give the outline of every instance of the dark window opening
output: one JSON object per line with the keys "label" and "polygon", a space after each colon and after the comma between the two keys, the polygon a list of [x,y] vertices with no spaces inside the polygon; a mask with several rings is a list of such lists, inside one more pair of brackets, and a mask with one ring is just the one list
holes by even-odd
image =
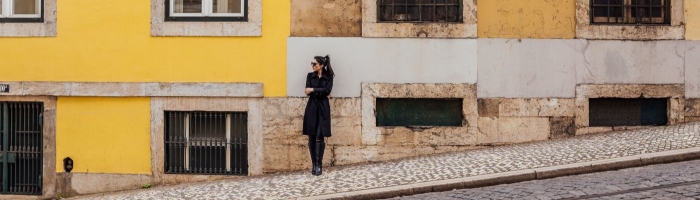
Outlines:
{"label": "dark window opening", "polygon": [[636,25],[640,24],[651,25],[670,25],[671,0],[591,0],[590,15],[592,24],[603,24]]}
{"label": "dark window opening", "polygon": [[439,22],[460,23],[463,19],[462,8],[463,4],[462,0],[378,0],[378,22]]}
{"label": "dark window opening", "polygon": [[462,111],[463,99],[437,99],[425,98],[421,99],[413,98],[376,98],[376,120],[377,126],[461,126],[464,118]]}
{"label": "dark window opening", "polygon": [[593,127],[626,126],[640,126],[663,125],[668,124],[667,107],[668,100],[663,98],[645,98],[635,99],[613,98],[597,98],[595,99],[589,99],[589,126]]}
{"label": "dark window opening", "polygon": [[165,115],[165,173],[174,174],[202,174],[225,175],[247,175],[247,113],[243,112],[176,112],[167,111]]}
{"label": "dark window opening", "polygon": [[0,102],[0,194],[38,195],[42,195],[43,155],[43,104],[35,102]]}

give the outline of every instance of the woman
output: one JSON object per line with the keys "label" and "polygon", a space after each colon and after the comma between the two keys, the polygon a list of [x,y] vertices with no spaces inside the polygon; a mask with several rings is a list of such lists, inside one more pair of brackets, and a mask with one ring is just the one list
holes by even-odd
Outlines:
{"label": "woman", "polygon": [[322,163],[325,146],[324,137],[331,137],[331,126],[329,96],[333,86],[334,73],[330,62],[330,58],[328,55],[324,57],[316,55],[311,63],[313,71],[307,74],[306,81],[306,87],[305,92],[309,98],[305,110],[303,125],[303,134],[308,136],[309,141],[309,150],[312,162],[312,174],[317,176],[322,174]]}

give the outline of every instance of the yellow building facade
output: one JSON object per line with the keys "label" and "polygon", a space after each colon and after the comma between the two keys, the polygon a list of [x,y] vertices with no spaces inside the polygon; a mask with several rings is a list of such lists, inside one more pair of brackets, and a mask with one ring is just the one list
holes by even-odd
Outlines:
{"label": "yellow building facade", "polygon": [[[43,0],[45,26],[55,25],[55,33],[46,35],[36,34],[31,30],[21,30],[15,26],[22,23],[1,23],[0,30],[4,35],[0,39],[0,61],[0,82],[10,84],[8,94],[0,102],[44,102],[45,115],[55,111],[55,115],[46,118],[44,134],[51,138],[43,142],[51,148],[44,148],[44,165],[57,175],[44,172],[42,197],[53,197],[60,194],[92,193],[123,188],[130,188],[149,183],[159,184],[153,179],[155,173],[162,177],[162,169],[154,171],[152,163],[153,158],[151,128],[152,98],[166,96],[177,98],[181,96],[207,97],[207,94],[147,94],[144,90],[150,84],[161,84],[155,90],[165,89],[162,84],[184,84],[192,87],[186,89],[187,93],[217,90],[208,86],[213,84],[223,88],[231,86],[253,84],[253,91],[243,95],[215,94],[208,96],[225,98],[234,96],[244,98],[278,97],[286,95],[286,40],[289,35],[289,1],[265,0],[244,1],[249,5],[249,22],[255,21],[255,12],[259,12],[258,33],[251,35],[235,35],[161,36],[153,31],[154,3],[163,1],[132,0],[118,1],[96,1],[90,0],[68,1]],[[84,90],[84,94],[77,94],[74,86],[82,84],[110,84],[116,87],[110,89],[100,86]],[[74,161],[71,178],[65,177],[66,172],[63,161],[66,157]],[[37,93],[26,91],[33,84],[38,84],[47,91]],[[103,184],[111,180],[127,182],[115,184]],[[8,196],[12,198],[28,198],[25,196]],[[65,92],[58,92],[55,87],[61,87]],[[64,185],[72,179],[73,185]],[[56,189],[53,185],[63,185]]]}

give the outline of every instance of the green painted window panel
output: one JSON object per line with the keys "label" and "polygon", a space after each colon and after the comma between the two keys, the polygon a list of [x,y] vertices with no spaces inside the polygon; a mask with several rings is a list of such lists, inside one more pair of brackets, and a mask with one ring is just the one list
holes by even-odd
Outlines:
{"label": "green painted window panel", "polygon": [[463,99],[447,99],[425,98],[376,98],[376,120],[377,126],[462,126],[462,122],[464,118],[462,113]]}

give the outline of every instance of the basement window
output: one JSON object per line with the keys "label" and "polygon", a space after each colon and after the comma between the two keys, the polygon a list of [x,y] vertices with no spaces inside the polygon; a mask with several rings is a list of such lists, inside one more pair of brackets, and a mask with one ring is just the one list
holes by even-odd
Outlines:
{"label": "basement window", "polygon": [[376,122],[377,126],[462,126],[463,116],[462,111],[463,99],[446,99],[424,98],[376,98]]}
{"label": "basement window", "polygon": [[5,22],[43,22],[43,0],[0,0],[0,23]]}
{"label": "basement window", "polygon": [[592,24],[643,25],[671,25],[671,0],[591,0],[591,8],[590,15]]}
{"label": "basement window", "polygon": [[172,174],[200,174],[223,175],[247,175],[248,168],[247,159],[247,113],[243,112],[192,112],[166,111],[165,116],[165,173]]}
{"label": "basement window", "polygon": [[594,127],[627,126],[641,126],[664,125],[668,124],[667,105],[668,99],[662,98],[639,98],[635,99],[617,98],[597,98],[593,99],[589,99],[589,126]]}
{"label": "basement window", "polygon": [[378,0],[378,22],[409,22],[413,23],[424,22],[444,22],[461,23],[463,19],[462,9],[462,0]]}

